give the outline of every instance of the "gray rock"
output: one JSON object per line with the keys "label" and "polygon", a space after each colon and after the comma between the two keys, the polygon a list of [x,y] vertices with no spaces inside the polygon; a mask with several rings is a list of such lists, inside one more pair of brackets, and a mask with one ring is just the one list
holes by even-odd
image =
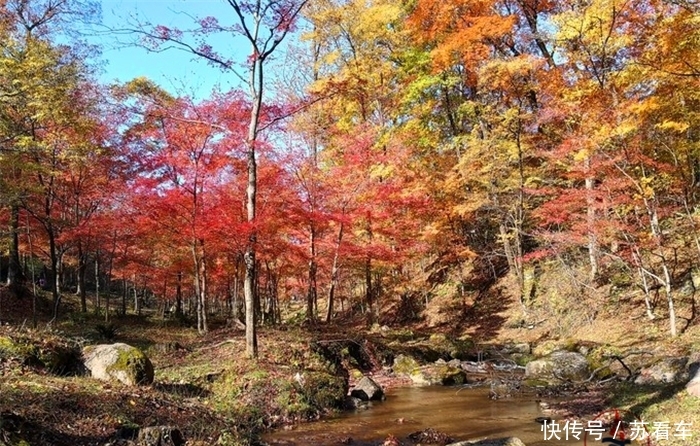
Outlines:
{"label": "gray rock", "polygon": [[351,392],[351,396],[358,398],[363,401],[378,400],[384,400],[384,393],[382,388],[375,381],[365,375],[356,385]]}
{"label": "gray rock", "polygon": [[508,438],[491,439],[464,441],[453,443],[446,446],[526,446],[523,441],[516,437],[506,437]]}
{"label": "gray rock", "polygon": [[696,397],[700,397],[700,373],[696,373],[696,374],[686,386],[686,389],[689,394]]}
{"label": "gray rock", "polygon": [[459,368],[461,368],[462,363],[463,362],[458,359],[453,359],[449,361],[446,364],[452,367]]}
{"label": "gray rock", "polygon": [[83,358],[85,366],[90,372],[93,378],[108,381],[119,381],[127,385],[147,385],[152,383],[154,378],[154,372],[152,363],[140,349],[122,343],[88,346],[83,349]]}
{"label": "gray rock", "polygon": [[691,363],[689,369],[690,376],[690,380],[686,386],[686,389],[691,396],[700,397],[700,369],[699,364],[697,360],[698,355],[695,353],[690,356]]}
{"label": "gray rock", "polygon": [[138,437],[136,442],[138,446],[184,446],[185,442],[181,433],[177,428],[168,426],[143,427],[139,431]]}
{"label": "gray rock", "polygon": [[556,351],[545,357],[529,362],[526,366],[525,378],[543,380],[552,383],[572,381],[577,382],[583,381],[589,378],[591,373],[589,365],[585,357],[581,354],[576,352],[560,351]]}
{"label": "gray rock", "polygon": [[688,374],[686,370],[686,366],[688,362],[688,358],[677,358],[665,358],[658,362],[648,367],[642,369],[639,376],[635,380],[635,384],[648,385],[668,383],[676,383],[684,380],[688,378]]}

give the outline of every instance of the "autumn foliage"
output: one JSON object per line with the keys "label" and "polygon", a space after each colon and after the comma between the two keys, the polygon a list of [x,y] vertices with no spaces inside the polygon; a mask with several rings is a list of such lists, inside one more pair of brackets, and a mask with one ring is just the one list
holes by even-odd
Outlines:
{"label": "autumn foliage", "polygon": [[[243,283],[253,276],[257,322],[280,323],[284,303],[301,299],[307,320],[330,320],[342,311],[364,312],[371,322],[384,318],[382,307],[410,296],[428,296],[448,269],[470,265],[471,274],[459,280],[488,285],[507,275],[515,279],[524,313],[532,307],[525,271],[550,260],[585,269],[587,286],[601,287],[621,271],[644,292],[647,314],[654,318],[653,291],[662,289],[675,335],[674,297],[680,280],[695,268],[700,250],[698,219],[700,164],[700,61],[698,8],[691,2],[592,0],[584,2],[523,0],[368,2],[323,0],[314,2],[277,2],[259,22],[250,21],[252,4],[231,2],[240,24],[230,26],[204,13],[191,32],[158,25],[139,31],[140,44],[159,51],[166,44],[178,45],[235,76],[239,67],[231,56],[209,45],[207,38],[219,32],[247,33],[252,29],[268,29],[270,38],[250,34],[253,54],[241,64],[251,70],[254,88],[213,93],[203,100],[174,94],[144,78],[113,86],[95,86],[90,62],[79,49],[57,38],[59,27],[33,33],[19,12],[0,1],[0,131],[4,264],[2,277],[10,283],[40,283],[52,293],[57,316],[62,294],[73,290],[82,296],[82,310],[106,308],[101,298],[117,297],[120,312],[147,306],[196,314],[201,332],[208,331],[207,317],[217,313],[243,319]],[[290,50],[299,53],[294,74],[263,84],[263,65],[288,35],[296,39]],[[255,167],[254,211],[251,215],[251,166]]]}

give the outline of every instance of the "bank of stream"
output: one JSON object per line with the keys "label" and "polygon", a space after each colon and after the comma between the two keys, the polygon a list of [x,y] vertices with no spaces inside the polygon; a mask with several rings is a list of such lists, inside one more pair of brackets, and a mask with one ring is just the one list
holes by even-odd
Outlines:
{"label": "bank of stream", "polygon": [[372,404],[368,409],[346,413],[331,419],[299,425],[291,429],[275,431],[263,437],[270,446],[327,446],[343,444],[362,445],[378,445],[391,434],[403,441],[412,433],[429,428],[445,433],[457,441],[518,436],[527,446],[550,446],[562,444],[573,446],[583,446],[583,441],[546,441],[536,418],[543,416],[534,397],[519,397],[490,400],[488,388],[464,388],[431,386],[427,387],[404,387],[392,389],[388,392],[386,401]]}

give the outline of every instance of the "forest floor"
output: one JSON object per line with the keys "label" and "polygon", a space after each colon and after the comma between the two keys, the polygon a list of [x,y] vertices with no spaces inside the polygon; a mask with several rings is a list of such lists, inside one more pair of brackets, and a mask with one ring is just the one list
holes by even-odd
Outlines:
{"label": "forest floor", "polygon": [[[78,376],[61,376],[9,359],[0,359],[0,445],[119,445],[117,438],[128,438],[141,426],[165,425],[178,426],[192,445],[234,445],[255,443],[258,433],[268,428],[317,419],[331,410],[320,402],[295,392],[294,380],[297,373],[328,368],[329,364],[311,346],[321,343],[360,339],[392,340],[428,336],[435,331],[455,335],[455,325],[427,327],[424,322],[382,330],[367,324],[363,318],[327,325],[284,324],[274,328],[262,328],[259,333],[260,359],[252,360],[245,358],[244,332],[227,326],[223,320],[213,320],[210,332],[202,336],[190,325],[146,311],[143,316],[114,317],[111,325],[105,325],[101,317],[76,313],[75,301],[67,300],[62,319],[49,325],[47,316],[40,317],[37,331],[26,329],[31,323],[30,299],[6,297],[2,300],[0,337],[28,332],[40,342],[56,337],[69,338],[80,343],[124,342],[143,349],[155,365],[155,382],[152,386],[129,387]],[[648,351],[659,357],[686,355],[697,350],[700,327],[690,323],[678,338],[670,339],[663,322],[640,319],[633,315],[623,322],[613,309],[594,320],[570,330],[567,337],[559,336],[557,322],[525,326],[517,323],[519,310],[512,306],[492,314],[503,319],[501,326],[490,336],[481,336],[468,328],[489,323],[486,318],[464,316],[463,337],[471,337],[475,355],[488,351],[491,347],[515,342],[542,345],[548,342],[591,342],[611,344],[621,351],[632,349]],[[555,418],[571,416],[589,420],[602,410],[617,408],[631,411],[648,423],[670,422],[671,437],[658,445],[676,446],[691,444],[700,437],[700,399],[688,395],[683,385],[641,386],[629,383],[601,386],[589,383],[576,388],[560,389],[543,397],[558,401],[566,394],[565,402],[551,405]],[[353,364],[361,371],[373,374],[385,386],[407,385],[406,381],[382,372],[381,360],[370,356],[365,364]],[[694,441],[682,440],[673,436],[674,425],[681,421],[689,423]]]}

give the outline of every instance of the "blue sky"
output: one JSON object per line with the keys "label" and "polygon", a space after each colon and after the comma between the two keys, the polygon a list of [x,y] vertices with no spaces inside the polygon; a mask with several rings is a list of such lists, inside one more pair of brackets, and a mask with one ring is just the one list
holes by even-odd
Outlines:
{"label": "blue sky", "polygon": [[[128,41],[128,36],[117,37],[109,35],[104,35],[97,38],[96,43],[103,45],[102,58],[105,64],[101,80],[109,84],[116,80],[122,82],[141,76],[146,76],[171,92],[191,95],[198,98],[206,97],[214,87],[219,86],[223,91],[240,86],[240,81],[231,73],[224,73],[219,69],[208,65],[202,60],[195,59],[191,54],[177,50],[170,50],[160,53],[151,53],[142,48],[126,47],[117,43],[117,39]],[[119,28],[139,20],[176,28],[184,29],[193,24],[193,17],[215,16],[223,23],[231,23],[233,10],[223,0],[102,0],[103,23],[106,27]],[[207,41],[219,51],[234,55],[234,59],[240,61],[247,57],[248,49],[244,41],[222,36]]]}

